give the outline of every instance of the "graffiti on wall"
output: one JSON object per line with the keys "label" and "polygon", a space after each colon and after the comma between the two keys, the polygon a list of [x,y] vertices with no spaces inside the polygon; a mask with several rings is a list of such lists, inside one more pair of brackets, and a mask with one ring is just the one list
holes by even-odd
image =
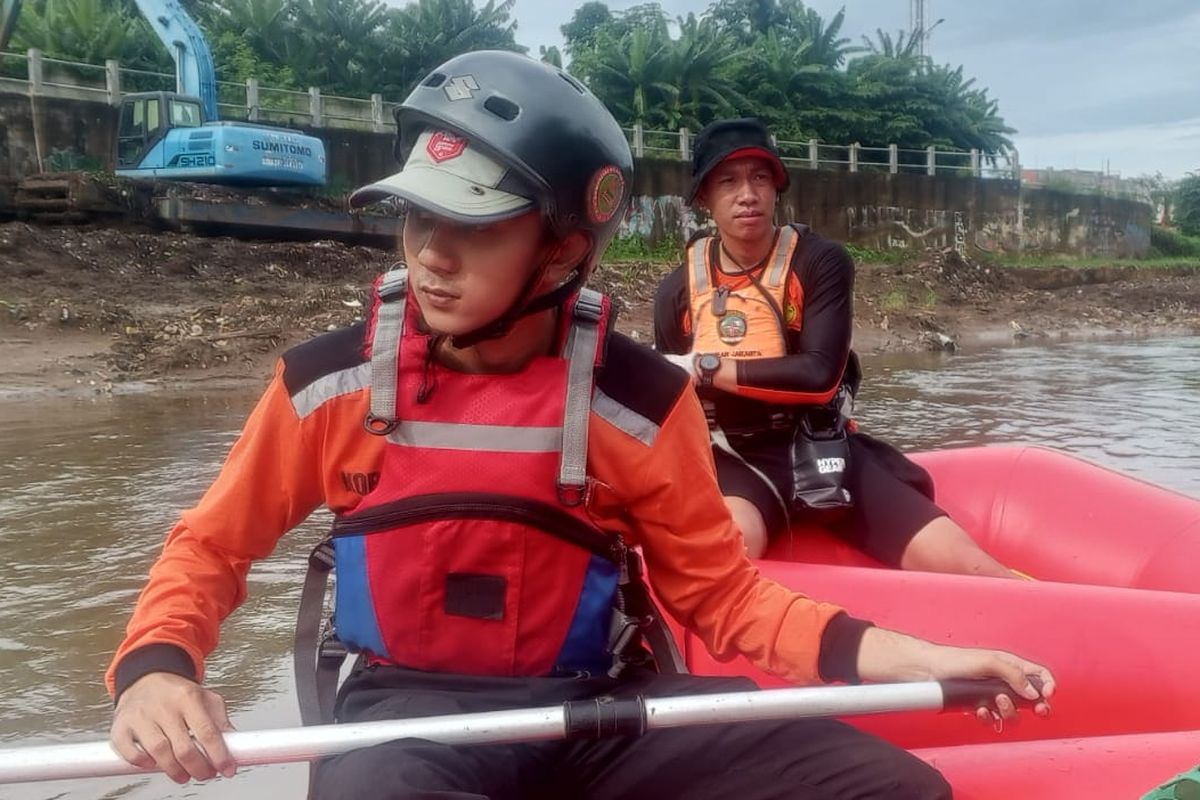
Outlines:
{"label": "graffiti on wall", "polygon": [[618,233],[620,237],[637,236],[656,242],[665,237],[674,237],[681,243],[687,240],[693,233],[707,226],[688,205],[682,196],[675,195],[655,196],[637,196],[633,197]]}
{"label": "graffiti on wall", "polygon": [[[784,205],[783,215],[813,224],[820,233],[842,241],[877,250],[955,249],[964,256],[1023,252],[1064,253],[1087,256],[1131,257],[1145,254],[1149,247],[1150,209],[1125,201],[1077,196],[1054,197],[1027,190],[1020,200],[1005,198],[971,202],[945,208],[893,205],[852,205],[840,208],[809,204]],[[679,194],[634,197],[618,235],[644,237],[655,243],[665,240],[681,242],[709,225],[706,216],[690,209]]]}
{"label": "graffiti on wall", "polygon": [[1025,249],[1031,252],[1071,252],[1082,256],[1119,257],[1133,257],[1143,255],[1150,249],[1149,226],[1123,215],[1115,214],[1102,203],[1095,202],[1082,206],[1066,206],[1040,202],[1031,210],[1026,209],[1028,222],[1024,235]]}
{"label": "graffiti on wall", "polygon": [[930,247],[945,247],[952,241],[953,233],[952,217],[948,211],[933,209],[917,209],[892,206],[858,206],[846,208],[849,241],[876,249],[924,249]]}
{"label": "graffiti on wall", "polygon": [[985,216],[981,222],[965,211],[942,209],[919,209],[889,206],[847,207],[848,241],[870,248],[884,250],[908,249],[915,250],[952,248],[962,256],[976,250],[993,253],[1017,250],[1020,244],[1020,228],[1015,211],[1011,214]]}

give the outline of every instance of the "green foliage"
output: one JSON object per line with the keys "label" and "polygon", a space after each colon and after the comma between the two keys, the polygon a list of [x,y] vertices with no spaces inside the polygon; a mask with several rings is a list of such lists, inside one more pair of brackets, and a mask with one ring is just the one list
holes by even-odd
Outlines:
{"label": "green foliage", "polygon": [[563,66],[563,60],[561,52],[557,46],[553,46],[547,47],[543,45],[539,47],[539,56],[541,61],[561,69]]}
{"label": "green foliage", "polygon": [[117,59],[125,66],[146,70],[171,71],[171,58],[160,46],[156,37],[130,0],[27,0],[23,5],[10,46],[11,50],[22,51],[36,47],[47,57],[102,65],[106,59]]}
{"label": "green foliage", "polygon": [[[490,0],[477,6],[473,0],[415,0],[401,7],[392,7],[380,0],[184,0],[185,9],[194,15],[213,51],[219,80],[236,83],[255,76],[262,86],[300,90],[317,85],[327,94],[365,97],[378,91],[391,100],[402,99],[416,82],[437,65],[457,54],[479,49],[526,50],[515,42],[516,22],[510,17],[515,0]],[[96,64],[112,57],[126,67],[172,73],[172,61],[130,0],[27,0],[12,41],[12,49],[40,48],[47,56]]]}
{"label": "green foliage", "polygon": [[[704,12],[671,20],[658,2],[650,2],[615,11],[599,0],[582,3],[563,27],[565,49],[543,48],[540,58],[556,65],[568,58],[571,71],[588,84],[625,127],[638,123],[650,130],[699,129],[716,118],[747,115],[763,118],[781,140],[817,140],[877,147],[894,143],[905,149],[978,149],[991,159],[1011,148],[1011,129],[1004,123],[995,100],[957,69],[919,56],[912,36],[880,32],[856,47],[843,34],[845,10],[826,19],[799,0],[714,0]],[[236,84],[255,76],[261,86],[302,90],[315,85],[328,95],[363,97],[376,92],[393,101],[402,99],[431,68],[459,53],[486,48],[526,52],[516,41],[515,0],[413,0],[402,6],[379,0],[181,0],[198,21],[212,47],[220,80]],[[130,0],[28,0],[13,42],[14,48],[38,47],[50,56],[92,63],[113,57],[130,67],[171,73],[172,62]],[[924,153],[910,157],[921,164]]]}
{"label": "green foliage", "polygon": [[856,264],[890,264],[901,263],[913,257],[913,255],[903,250],[888,250],[882,251],[847,243],[844,247]]}
{"label": "green foliage", "polygon": [[698,128],[718,117],[741,115],[761,117],[782,140],[820,140],[878,147],[894,143],[905,149],[977,149],[992,159],[1011,148],[1012,129],[1005,124],[994,101],[958,68],[935,64],[917,54],[918,41],[903,33],[894,37],[881,31],[863,47],[852,47],[842,33],[844,10],[827,21],[799,0],[716,0],[704,14],[676,19],[678,35],[671,34],[666,13],[655,3],[613,12],[600,2],[588,2],[562,27],[573,72],[592,88],[626,127],[638,123],[649,129]]}
{"label": "green foliage", "polygon": [[885,294],[880,300],[879,306],[880,310],[886,313],[892,313],[905,310],[909,304],[906,294],[900,289],[892,289]]}
{"label": "green foliage", "polygon": [[390,9],[386,12],[387,20],[378,43],[379,58],[366,84],[358,93],[378,92],[401,100],[421,78],[437,65],[458,54],[479,49],[499,49],[523,52],[527,50],[515,42],[516,22],[511,19],[511,12],[516,0],[490,0],[478,9],[471,0],[418,0],[400,8]]}
{"label": "green foliage", "polygon": [[569,22],[560,28],[564,37],[567,53],[574,57],[577,51],[590,49],[595,46],[598,33],[602,30],[610,30],[614,22],[613,15],[605,3],[594,0],[590,0],[577,8]]}
{"label": "green foliage", "polygon": [[666,240],[652,243],[646,237],[639,235],[614,238],[603,255],[604,262],[634,262],[677,263],[681,257],[681,246],[676,242]]}
{"label": "green foliage", "polygon": [[1183,234],[1190,236],[1200,236],[1200,174],[1193,173],[1180,181],[1174,194],[1174,222]]}
{"label": "green foliage", "polygon": [[1003,267],[1022,268],[1057,268],[1080,269],[1111,268],[1168,269],[1179,268],[1194,269],[1200,262],[1196,256],[1167,256],[1156,253],[1153,246],[1148,254],[1141,258],[1120,258],[1108,256],[1090,256],[1084,257],[1065,254],[1023,255],[1015,255],[1001,254],[988,258],[988,263]]}
{"label": "green foliage", "polygon": [[1152,252],[1159,257],[1200,259],[1200,237],[1186,235],[1178,231],[1156,225],[1151,228],[1150,237]]}
{"label": "green foliage", "polygon": [[249,78],[257,78],[260,84],[264,86],[285,88],[294,87],[298,85],[293,69],[289,66],[281,65],[260,55],[246,38],[238,35],[230,30],[225,30],[209,42],[216,63],[220,65],[219,72],[221,82],[243,83]]}

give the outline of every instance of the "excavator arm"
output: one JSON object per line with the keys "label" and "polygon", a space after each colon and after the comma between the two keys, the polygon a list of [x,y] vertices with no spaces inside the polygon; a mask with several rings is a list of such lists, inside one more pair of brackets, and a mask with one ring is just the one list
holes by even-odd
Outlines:
{"label": "excavator arm", "polygon": [[[136,4],[158,37],[170,52],[176,66],[177,92],[200,98],[205,120],[218,120],[216,73],[211,51],[199,27],[183,8],[179,0],[135,0]],[[0,0],[6,3],[14,0]]]}
{"label": "excavator arm", "polygon": [[[216,74],[212,54],[201,30],[177,0],[134,0],[140,11],[171,55],[176,65],[177,93],[199,97],[206,120],[218,120]],[[6,48],[16,25],[22,0],[0,0],[0,50]]]}

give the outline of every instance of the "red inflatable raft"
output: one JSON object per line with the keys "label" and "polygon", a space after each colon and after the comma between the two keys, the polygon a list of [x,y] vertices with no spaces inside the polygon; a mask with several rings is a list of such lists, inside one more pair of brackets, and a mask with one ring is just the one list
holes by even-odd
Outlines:
{"label": "red inflatable raft", "polygon": [[956,800],[1116,800],[1137,800],[1150,791],[1200,762],[1200,731],[1181,732],[960,746],[915,751],[917,755],[938,768],[953,786]]}
{"label": "red inflatable raft", "polygon": [[[934,478],[937,502],[989,552],[1005,564],[1040,580],[1196,593],[1200,588],[1196,566],[1200,551],[1200,501],[1054,451],[1035,447],[980,447],[913,454],[912,458]],[[820,530],[798,529],[790,536],[775,540],[767,559],[860,566],[881,566],[875,561]]]}
{"label": "red inflatable raft", "polygon": [[[852,615],[946,644],[1006,648],[1052,667],[1060,684],[1050,720],[1029,719],[998,734],[965,715],[900,714],[848,720],[918,753],[944,770],[963,798],[1135,797],[1200,760],[1200,701],[1195,668],[1200,640],[1200,502],[1056,452],[1037,448],[997,447],[941,451],[913,456],[933,475],[939,504],[994,556],[1036,580],[1018,581],[888,570],[824,532],[799,529],[775,543],[759,566],[766,575],[805,594],[844,606]],[[711,657],[697,637],[687,634],[683,643],[690,668],[698,674],[744,674],[769,687],[784,684],[739,658],[722,664]]]}

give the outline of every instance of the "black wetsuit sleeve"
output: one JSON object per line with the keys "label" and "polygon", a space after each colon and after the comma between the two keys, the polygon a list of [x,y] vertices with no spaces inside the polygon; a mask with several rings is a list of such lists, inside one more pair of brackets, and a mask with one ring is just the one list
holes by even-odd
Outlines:
{"label": "black wetsuit sleeve", "polygon": [[684,267],[680,266],[669,274],[657,288],[654,304],[654,325],[655,349],[662,353],[685,354],[690,351],[692,337],[684,332],[683,327],[684,316],[688,313],[687,288],[687,280]]}
{"label": "black wetsuit sleeve", "polygon": [[846,250],[840,244],[818,237],[806,242],[795,270],[803,291],[801,330],[788,332],[790,355],[777,358],[740,360],[737,365],[738,395],[777,403],[816,404],[828,402],[836,392],[848,360],[852,331],[854,275],[854,264]]}

